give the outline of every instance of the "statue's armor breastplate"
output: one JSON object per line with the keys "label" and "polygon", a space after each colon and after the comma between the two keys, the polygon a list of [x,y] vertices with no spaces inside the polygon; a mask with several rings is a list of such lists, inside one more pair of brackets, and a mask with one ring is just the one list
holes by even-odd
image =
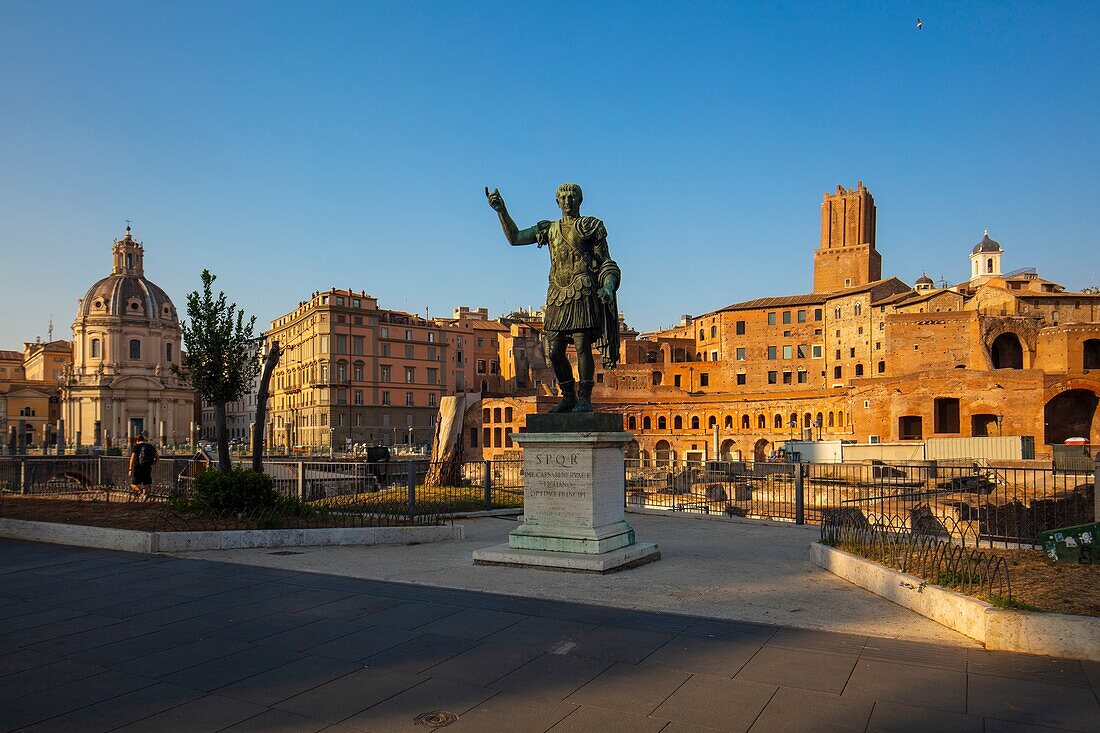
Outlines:
{"label": "statue's armor breastplate", "polygon": [[568,301],[595,294],[596,285],[596,266],[592,251],[591,240],[583,238],[574,226],[563,227],[560,220],[552,223],[548,233],[551,262],[547,300],[547,305],[561,305]]}

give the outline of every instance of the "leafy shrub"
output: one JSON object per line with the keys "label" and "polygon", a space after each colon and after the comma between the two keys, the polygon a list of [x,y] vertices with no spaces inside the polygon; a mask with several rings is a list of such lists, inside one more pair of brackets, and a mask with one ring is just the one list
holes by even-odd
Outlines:
{"label": "leafy shrub", "polygon": [[202,471],[195,477],[193,485],[193,496],[189,503],[191,508],[212,511],[249,511],[274,507],[280,500],[271,477],[262,472],[235,468],[226,474],[213,468]]}

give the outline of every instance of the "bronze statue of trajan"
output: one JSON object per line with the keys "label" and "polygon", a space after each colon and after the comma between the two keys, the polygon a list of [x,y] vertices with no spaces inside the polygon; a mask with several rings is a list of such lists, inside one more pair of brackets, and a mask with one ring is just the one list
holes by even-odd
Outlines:
{"label": "bronze statue of trajan", "polygon": [[[605,369],[612,369],[619,362],[619,327],[616,292],[622,279],[620,269],[609,255],[606,230],[602,220],[579,214],[583,191],[576,183],[565,183],[557,188],[557,202],[563,214],[558,221],[540,221],[534,226],[520,230],[512,219],[498,190],[485,189],[489,204],[498,214],[505,236],[511,245],[549,245],[550,259],[549,282],[543,320],[544,337],[548,345],[551,363],[561,391],[562,399],[549,413],[592,412],[591,397],[594,381],[593,347],[600,349]],[[576,383],[567,354],[568,343],[575,345],[578,367]]]}

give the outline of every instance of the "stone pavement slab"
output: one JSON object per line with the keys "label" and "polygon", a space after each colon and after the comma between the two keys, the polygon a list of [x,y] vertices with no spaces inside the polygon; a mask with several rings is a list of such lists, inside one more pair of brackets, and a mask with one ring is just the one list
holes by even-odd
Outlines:
{"label": "stone pavement slab", "polygon": [[[428,730],[416,720],[452,720],[446,730],[573,733],[696,733],[720,731],[981,731],[988,733],[1099,731],[1098,665],[857,633],[835,633],[687,614],[310,573],[283,569],[0,540],[0,608],[9,612],[0,624],[0,731],[189,731],[375,733]],[[81,572],[102,573],[125,603],[89,606],[77,593],[59,592],[57,581],[81,585]],[[150,597],[130,584],[170,589]],[[179,606],[157,602],[170,595]]]}
{"label": "stone pavement slab", "polygon": [[[686,516],[671,513],[667,516],[628,514],[639,539],[660,544],[663,560],[628,571],[599,576],[525,568],[475,566],[472,551],[505,542],[516,523],[514,516],[464,519],[465,540],[408,546],[336,547],[299,548],[300,555],[275,555],[265,548],[187,553],[184,557],[242,563],[257,567],[300,570],[344,576],[334,580],[343,581],[353,578],[406,582],[436,587],[441,595],[430,599],[444,606],[452,589],[479,590],[525,597],[529,603],[494,610],[543,614],[534,608],[545,599],[656,612],[733,619],[791,627],[844,632],[857,636],[886,635],[907,639],[978,647],[975,641],[826,572],[808,562],[808,545],[820,537],[820,528],[792,524]],[[424,601],[423,595],[408,601]]]}

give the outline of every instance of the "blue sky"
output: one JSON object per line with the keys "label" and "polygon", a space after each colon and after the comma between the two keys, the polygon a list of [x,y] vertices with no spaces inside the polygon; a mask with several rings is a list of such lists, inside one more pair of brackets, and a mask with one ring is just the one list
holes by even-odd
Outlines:
{"label": "blue sky", "polygon": [[367,290],[388,307],[446,316],[456,305],[487,306],[494,315],[543,301],[547,263],[545,249],[507,247],[482,187],[499,187],[521,227],[555,215],[556,184],[575,180],[585,189],[584,213],[604,218],[624,277],[619,301],[630,325],[648,330],[743,299],[809,291],[823,192],[861,180],[875,194],[885,276],[966,279],[969,250],[986,228],[1005,247],[1005,269],[1036,265],[1043,275],[1074,289],[1099,282],[1100,150],[1097,140],[1100,3],[543,3],[28,3],[0,0],[0,349],[45,335],[51,313],[58,337],[68,336],[77,298],[110,268],[110,245],[129,219],[146,248],[146,272],[181,306],[207,266],[223,289],[264,326],[313,291],[333,286]]}

